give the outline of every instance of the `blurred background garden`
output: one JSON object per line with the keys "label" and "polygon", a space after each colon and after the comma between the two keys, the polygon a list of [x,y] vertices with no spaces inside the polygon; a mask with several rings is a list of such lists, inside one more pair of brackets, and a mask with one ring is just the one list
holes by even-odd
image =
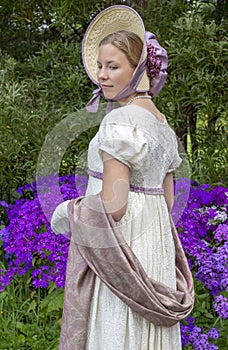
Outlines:
{"label": "blurred background garden", "polygon": [[[0,215],[0,350],[57,350],[62,314],[64,279],[69,242],[65,237],[54,235],[40,203],[37,188],[37,169],[42,148],[53,129],[71,115],[77,115],[89,100],[95,87],[88,78],[83,68],[81,56],[81,42],[87,26],[97,13],[108,6],[122,3],[136,9],[143,17],[146,29],[156,34],[161,44],[166,48],[169,58],[168,78],[165,87],[155,99],[155,103],[163,112],[184,146],[190,168],[190,183],[188,201],[177,223],[177,228],[194,277],[196,294],[195,306],[191,315],[181,325],[183,350],[195,349],[204,350],[228,349],[228,273],[227,269],[228,239],[227,205],[228,201],[228,139],[227,124],[228,90],[227,85],[228,51],[227,31],[228,27],[228,4],[226,0],[147,0],[136,1],[54,0],[2,0],[0,6]],[[92,121],[79,134],[71,136],[71,141],[61,157],[57,175],[63,200],[83,195],[86,187],[87,177],[84,171],[86,150],[91,139],[95,135],[98,125]],[[184,194],[187,179],[179,179]],[[52,182],[52,174],[48,173],[46,178],[39,181]],[[53,200],[54,192],[47,194],[50,204]],[[55,143],[51,152],[58,154],[59,150]]]}

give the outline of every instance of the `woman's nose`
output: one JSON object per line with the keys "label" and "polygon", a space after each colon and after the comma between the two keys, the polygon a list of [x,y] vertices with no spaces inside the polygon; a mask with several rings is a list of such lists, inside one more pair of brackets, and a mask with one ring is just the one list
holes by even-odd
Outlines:
{"label": "woman's nose", "polygon": [[98,79],[107,79],[107,73],[105,67],[103,68],[99,68],[98,70],[98,74],[97,72]]}

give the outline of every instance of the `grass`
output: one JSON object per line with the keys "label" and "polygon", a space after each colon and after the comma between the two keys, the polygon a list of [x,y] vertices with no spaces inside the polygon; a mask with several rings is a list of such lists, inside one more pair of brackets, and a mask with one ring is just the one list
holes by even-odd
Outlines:
{"label": "grass", "polygon": [[29,280],[24,276],[17,276],[11,284],[0,293],[0,327],[1,331],[0,344],[0,350],[52,350],[57,350],[61,322],[63,295],[63,289],[55,289],[53,285],[48,290],[34,289],[29,285]]}

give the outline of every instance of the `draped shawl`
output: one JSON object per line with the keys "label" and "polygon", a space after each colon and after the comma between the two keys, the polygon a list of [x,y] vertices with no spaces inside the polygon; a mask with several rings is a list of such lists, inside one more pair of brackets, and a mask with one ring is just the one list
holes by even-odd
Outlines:
{"label": "draped shawl", "polygon": [[194,302],[193,278],[183,249],[173,222],[170,217],[173,238],[176,252],[176,290],[147,276],[144,269],[134,253],[126,242],[119,228],[116,224],[111,215],[106,212],[101,193],[79,198],[70,201],[68,205],[68,216],[70,221],[71,241],[68,256],[63,314],[59,350],[84,350],[86,346],[87,330],[91,303],[96,275],[109,287],[111,291],[134,311],[155,325],[169,327],[186,317],[192,310]]}

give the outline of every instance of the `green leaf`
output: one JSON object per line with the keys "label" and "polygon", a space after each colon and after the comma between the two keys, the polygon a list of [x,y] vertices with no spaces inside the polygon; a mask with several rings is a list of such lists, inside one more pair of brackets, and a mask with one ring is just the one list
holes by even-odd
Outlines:
{"label": "green leaf", "polygon": [[35,310],[37,306],[37,304],[35,300],[32,300],[32,301],[29,306],[27,311],[29,312]]}
{"label": "green leaf", "polygon": [[40,304],[41,313],[42,315],[46,315],[46,313],[49,313],[53,311],[62,309],[63,305],[64,295],[64,290],[60,288],[55,290],[54,290],[43,299]]}

